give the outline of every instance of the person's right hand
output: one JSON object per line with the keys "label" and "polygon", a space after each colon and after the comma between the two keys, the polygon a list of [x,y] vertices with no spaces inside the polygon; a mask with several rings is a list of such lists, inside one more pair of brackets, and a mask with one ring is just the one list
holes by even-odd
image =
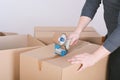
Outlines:
{"label": "person's right hand", "polygon": [[71,40],[70,45],[74,45],[78,42],[79,38],[79,33],[74,32],[72,33],[68,36],[68,40],[69,38]]}

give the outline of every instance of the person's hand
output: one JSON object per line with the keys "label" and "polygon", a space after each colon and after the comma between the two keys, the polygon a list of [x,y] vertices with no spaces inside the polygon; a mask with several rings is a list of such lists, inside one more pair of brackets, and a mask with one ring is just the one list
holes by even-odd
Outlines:
{"label": "person's hand", "polygon": [[87,68],[88,67],[92,66],[99,60],[96,59],[94,54],[85,53],[77,55],[72,58],[68,60],[71,64],[81,64],[81,65],[78,70],[79,71],[81,71]]}
{"label": "person's hand", "polygon": [[74,32],[72,33],[68,36],[69,37],[67,38],[71,40],[70,45],[73,45],[77,43],[79,39],[79,33]]}

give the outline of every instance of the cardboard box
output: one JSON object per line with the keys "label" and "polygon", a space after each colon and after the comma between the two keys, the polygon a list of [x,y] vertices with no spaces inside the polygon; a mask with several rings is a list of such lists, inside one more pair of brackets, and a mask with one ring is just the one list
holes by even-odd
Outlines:
{"label": "cardboard box", "polygon": [[0,80],[18,80],[20,79],[19,76],[20,58],[20,53],[23,52],[34,49],[39,48],[46,45],[44,45],[44,44],[36,39],[29,35],[15,35],[13,36],[1,36],[0,39]]}
{"label": "cardboard box", "polygon": [[[66,33],[68,35],[75,30],[75,27],[35,27],[34,32],[34,36],[41,41],[47,45],[53,43],[52,39],[53,35],[57,32],[62,33]],[[103,36],[102,36],[96,32],[94,28],[90,27],[86,27],[88,28],[85,28],[83,32],[81,32],[80,37],[81,40],[83,40],[98,44],[102,44],[103,42],[102,38],[103,40]]]}
{"label": "cardboard box", "polygon": [[4,36],[5,35],[1,32],[0,31],[0,36]]}
{"label": "cardboard box", "polygon": [[13,35],[17,35],[17,33],[9,32],[0,32],[0,36],[8,36]]}
{"label": "cardboard box", "polygon": [[106,71],[107,57],[106,57],[93,66],[86,69],[86,70],[79,72],[77,72],[77,68],[78,69],[80,65],[73,65],[66,61],[69,59],[73,56],[77,54],[79,54],[85,52],[91,53],[95,51],[100,46],[93,44],[84,42],[80,42],[79,45],[80,46],[74,46],[77,48],[72,49],[70,52],[70,53],[63,57],[57,56],[59,55],[54,54],[54,44],[48,45],[48,46],[37,49],[23,53],[20,57],[20,80],[106,80]]}

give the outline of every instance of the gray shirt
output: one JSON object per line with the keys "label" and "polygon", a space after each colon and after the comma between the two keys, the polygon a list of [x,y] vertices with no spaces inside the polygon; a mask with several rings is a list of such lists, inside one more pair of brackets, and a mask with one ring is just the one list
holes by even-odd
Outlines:
{"label": "gray shirt", "polygon": [[[120,48],[120,0],[103,0],[104,10],[104,17],[106,25],[106,26],[108,30],[107,38],[103,45],[105,48],[111,52],[112,52],[118,48],[119,46]],[[86,2],[82,10],[81,16],[86,16],[91,18],[92,20],[96,12],[102,1],[100,0],[86,0]]]}

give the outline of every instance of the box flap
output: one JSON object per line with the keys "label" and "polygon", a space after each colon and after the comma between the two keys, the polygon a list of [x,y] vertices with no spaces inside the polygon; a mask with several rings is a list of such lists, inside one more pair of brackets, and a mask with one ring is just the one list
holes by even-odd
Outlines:
{"label": "box flap", "polygon": [[11,32],[0,32],[0,36],[8,36],[13,35],[17,35],[17,33]]}
{"label": "box flap", "polygon": [[4,36],[6,35],[2,32],[0,32],[0,36]]}
{"label": "box flap", "polygon": [[[36,46],[45,45],[43,44],[39,41],[36,39],[35,41],[35,39],[31,37],[32,38],[28,38],[31,36],[25,35],[13,35],[9,36],[1,36],[0,39],[0,50],[13,49],[19,48],[32,47]],[[29,44],[29,45],[28,46],[28,44]]]}
{"label": "box flap", "polygon": [[16,35],[18,36],[15,35],[13,36],[4,36],[0,37],[0,50],[7,49],[11,49],[15,48],[26,47],[27,45],[27,37],[24,35]]}
{"label": "box flap", "polygon": [[30,35],[27,35],[28,39],[27,37],[27,43],[28,41],[27,46],[31,47],[36,46],[45,46],[45,44],[35,38]]}

